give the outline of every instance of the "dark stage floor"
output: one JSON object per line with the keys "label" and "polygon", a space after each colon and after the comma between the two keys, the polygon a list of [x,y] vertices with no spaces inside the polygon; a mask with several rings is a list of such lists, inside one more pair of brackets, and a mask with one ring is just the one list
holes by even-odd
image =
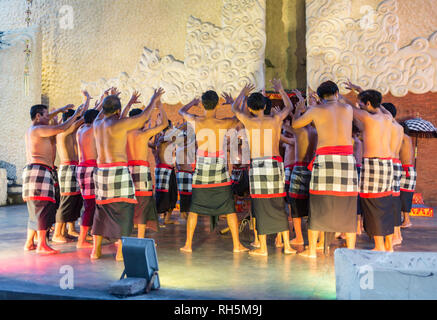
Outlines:
{"label": "dark stage floor", "polygon": [[[157,248],[161,289],[131,299],[255,299],[281,300],[286,299],[336,299],[335,284],[334,259],[333,254],[326,256],[320,253],[318,259],[314,260],[295,255],[286,256],[278,249],[274,247],[274,236],[269,237],[269,257],[252,257],[246,253],[232,254],[232,242],[230,234],[220,235],[218,231],[226,226],[226,221],[221,219],[218,230],[209,232],[209,220],[201,216],[196,230],[192,255],[178,251],[185,243],[185,220],[179,219],[179,225],[168,225],[158,233],[149,233],[148,237],[153,237],[158,244]],[[123,262],[115,262],[114,257],[116,248],[114,244],[108,244],[104,246],[102,259],[95,261],[89,259],[90,249],[75,250],[75,242],[62,245],[53,244],[54,248],[61,250],[61,254],[50,256],[41,256],[33,252],[24,252],[23,247],[26,235],[27,209],[25,205],[0,207],[0,299],[66,299],[118,299],[108,294],[108,287],[110,283],[119,279],[124,267]],[[437,251],[437,218],[412,218],[413,227],[403,230],[404,243],[400,246],[395,247],[395,251]],[[60,280],[65,275],[59,272],[63,265],[72,266],[74,271],[74,289],[60,289]],[[365,234],[358,237],[357,248],[364,249],[371,249],[372,245]],[[247,226],[240,235],[242,243],[247,246],[253,239],[252,233]],[[173,219],[179,218],[179,213],[174,213]]]}

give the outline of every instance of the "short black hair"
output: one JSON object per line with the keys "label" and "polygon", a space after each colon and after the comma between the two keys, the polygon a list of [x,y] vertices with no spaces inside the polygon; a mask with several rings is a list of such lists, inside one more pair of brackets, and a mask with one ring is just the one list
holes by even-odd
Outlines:
{"label": "short black hair", "polygon": [[137,115],[141,113],[142,113],[143,110],[142,110],[138,108],[133,108],[135,109],[130,110],[129,115],[129,117],[132,117]]}
{"label": "short black hair", "polygon": [[272,101],[268,97],[264,97],[265,99],[265,104],[264,115],[270,115],[271,113],[272,105]]}
{"label": "short black hair", "polygon": [[95,109],[89,109],[91,110],[87,110],[84,114],[84,121],[86,124],[90,124],[93,123],[93,122],[99,113],[99,111]]}
{"label": "short black hair", "polygon": [[410,134],[410,130],[404,121],[400,122],[400,124],[403,128],[404,130],[404,134],[408,135]]}
{"label": "short black hair", "polygon": [[119,98],[115,95],[109,95],[111,96],[107,96],[103,101],[103,113],[106,115],[111,114],[121,109],[121,103]]}
{"label": "short black hair", "polygon": [[35,120],[37,114],[43,115],[43,113],[45,109],[48,110],[48,107],[45,105],[40,104],[36,105],[33,105],[30,109],[30,114],[32,122],[34,120]]}
{"label": "short black hair", "polygon": [[381,104],[382,100],[382,94],[378,91],[370,89],[371,90],[365,90],[358,94],[358,98],[362,103],[367,104],[369,101],[373,108],[379,108]]}
{"label": "short black hair", "polygon": [[207,90],[209,91],[204,92],[201,97],[203,106],[207,110],[214,110],[218,103],[219,99],[219,98],[216,92],[212,90]]}
{"label": "short black hair", "polygon": [[392,114],[393,118],[395,118],[397,113],[397,110],[395,106],[391,103],[382,103],[382,106],[388,111]]}
{"label": "short black hair", "polygon": [[260,110],[265,110],[266,104],[266,100],[264,96],[260,93],[259,92],[255,92],[250,95],[247,100],[247,106],[251,109],[255,111]]}
{"label": "short black hair", "polygon": [[62,120],[63,122],[67,121],[70,117],[74,115],[75,111],[72,109],[68,109],[67,111],[62,114]]}
{"label": "short black hair", "polygon": [[317,95],[321,98],[319,99],[323,99],[327,96],[331,96],[337,93],[339,90],[338,86],[332,81],[326,81],[319,85],[319,86],[317,89]]}

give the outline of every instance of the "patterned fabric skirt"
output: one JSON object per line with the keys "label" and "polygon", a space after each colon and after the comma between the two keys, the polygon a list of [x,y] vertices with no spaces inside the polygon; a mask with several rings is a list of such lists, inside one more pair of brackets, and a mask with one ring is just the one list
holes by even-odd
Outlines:
{"label": "patterned fabric skirt", "polygon": [[290,196],[291,214],[292,218],[299,218],[303,217],[308,216],[309,212],[309,186],[311,178],[311,172],[307,168],[308,163],[303,163],[297,162],[294,167],[291,174],[290,178],[290,182],[288,192],[289,198]]}
{"label": "patterned fabric skirt", "polygon": [[401,210],[401,211],[409,213],[412,208],[412,202],[415,189],[416,185],[416,180],[417,174],[415,169],[413,165],[402,165],[403,170],[402,173],[400,185]]}
{"label": "patterned fabric skirt", "polygon": [[81,193],[79,184],[76,175],[77,167],[77,163],[73,162],[71,163],[61,164],[59,168],[58,173],[60,189],[60,196],[67,196],[78,195]]}
{"label": "patterned fabric skirt", "polygon": [[155,196],[158,213],[162,213],[167,212],[174,209],[176,206],[178,194],[178,188],[175,170],[172,168],[157,167],[155,170],[155,175],[156,189]]}
{"label": "patterned fabric skirt", "polygon": [[39,164],[29,164],[24,168],[22,178],[23,176],[23,181],[22,196],[24,201],[47,201],[51,202],[56,203],[54,170],[45,165]]}
{"label": "patterned fabric skirt", "polygon": [[180,212],[189,212],[192,198],[192,182],[193,174],[192,172],[184,171],[178,171],[177,174],[177,178],[178,188],[180,200]]}
{"label": "patterned fabric skirt", "polygon": [[101,204],[97,204],[93,222],[92,235],[101,236],[111,239],[121,239],[121,237],[127,237],[131,235],[133,227],[133,221],[135,204],[126,202],[110,202],[112,203]]}
{"label": "patterned fabric skirt", "polygon": [[59,223],[74,222],[80,218],[81,211],[83,204],[83,198],[79,193],[74,195],[61,195],[60,200],[59,206],[56,213],[56,222]]}
{"label": "patterned fabric skirt", "polygon": [[153,187],[152,176],[150,170],[150,164],[146,161],[138,160],[136,161],[129,161],[128,164],[129,172],[130,172],[135,189],[135,196],[153,196]]}
{"label": "patterned fabric skirt", "polygon": [[97,163],[80,163],[76,170],[76,176],[80,189],[81,194],[83,199],[95,199],[95,190],[94,177],[94,173],[97,167]]}
{"label": "patterned fabric skirt", "polygon": [[241,197],[245,195],[250,193],[249,177],[247,168],[235,168],[234,170],[233,168],[231,175],[232,187],[233,193]]}

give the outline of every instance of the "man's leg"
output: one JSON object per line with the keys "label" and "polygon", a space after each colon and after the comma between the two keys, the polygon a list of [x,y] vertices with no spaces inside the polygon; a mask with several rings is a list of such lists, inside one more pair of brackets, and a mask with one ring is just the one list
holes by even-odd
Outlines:
{"label": "man's leg", "polygon": [[187,235],[186,242],[184,247],[180,248],[181,251],[188,252],[192,252],[192,241],[195,228],[196,228],[198,216],[196,213],[190,212],[188,216],[186,233]]}
{"label": "man's leg", "polygon": [[[319,231],[308,229],[308,240],[309,244],[308,249],[304,250],[300,255],[311,258],[317,258],[316,247],[317,249],[318,245],[317,240],[319,235]],[[322,233],[321,231],[320,234]]]}
{"label": "man's leg", "polygon": [[291,240],[291,244],[294,245],[303,245],[304,243],[304,241],[302,233],[302,228],[301,226],[302,222],[302,218],[292,218],[293,224],[294,229],[296,236],[295,238]]}
{"label": "man's leg", "polygon": [[103,236],[95,235],[93,237],[93,249],[90,258],[93,259],[98,259],[101,257],[101,253],[102,247],[101,249],[102,244]]}
{"label": "man's leg", "polygon": [[277,248],[281,248],[284,247],[282,236],[282,233],[278,232],[280,233],[277,233],[277,235],[275,239],[275,245]]}
{"label": "man's leg", "polygon": [[260,246],[260,244],[258,234],[256,228],[256,218],[254,217],[252,218],[253,224],[254,236],[255,240],[250,245],[254,247],[259,248]]}
{"label": "man's leg", "polygon": [[260,247],[257,249],[249,251],[250,256],[251,255],[260,256],[267,256],[268,254],[266,242],[266,236],[265,234],[263,235],[258,235],[259,239]]}
{"label": "man's leg", "polygon": [[385,249],[384,238],[383,236],[374,236],[375,248],[371,251],[386,251]]}
{"label": "man's leg", "polygon": [[391,235],[385,236],[385,244],[384,242],[385,247],[385,251],[389,252],[393,252],[393,234],[389,234]]}
{"label": "man's leg", "polygon": [[146,230],[146,224],[138,224],[138,238],[145,238]]}
{"label": "man's leg", "polygon": [[27,229],[27,239],[24,248],[25,251],[29,251],[37,249],[34,243],[34,238],[37,233],[36,231],[31,229]]}
{"label": "man's leg", "polygon": [[410,217],[408,212],[402,212],[404,219],[404,220],[401,226],[403,228],[407,228],[412,226],[412,224],[410,220]]}
{"label": "man's leg", "polygon": [[347,248],[350,249],[355,249],[356,241],[356,233],[346,233],[346,240]]}
{"label": "man's leg", "polygon": [[77,245],[75,246],[79,249],[86,248],[92,248],[93,246],[92,244],[87,242],[86,240],[88,231],[90,227],[88,226],[80,226],[80,233],[78,239]]}
{"label": "man's leg", "polygon": [[66,224],[62,222],[56,222],[55,224],[55,228],[54,233],[52,239],[53,242],[58,243],[67,243],[67,240],[65,236],[64,235],[64,229]]}
{"label": "man's leg", "polygon": [[117,242],[118,246],[116,256],[116,261],[123,261],[122,246],[122,241],[120,238]]}
{"label": "man's leg", "polygon": [[79,233],[77,231],[75,226],[75,222],[68,222],[67,224],[68,234],[69,236],[77,238],[78,236],[79,238]]}
{"label": "man's leg", "polygon": [[283,240],[284,246],[284,254],[295,254],[297,251],[293,249],[290,245],[289,235],[289,231],[287,230],[288,231],[281,232]]}
{"label": "man's leg", "polygon": [[46,239],[46,236],[47,230],[39,230],[37,231],[38,237],[38,243],[37,247],[36,252],[42,254],[56,254],[60,252],[48,246]]}
{"label": "man's leg", "polygon": [[325,249],[324,248],[325,233],[322,231],[323,232],[319,232],[318,240],[317,244],[316,249],[321,250]]}
{"label": "man's leg", "polygon": [[234,213],[226,215],[228,225],[231,232],[232,237],[233,241],[233,252],[236,253],[241,252],[245,252],[249,250],[242,245],[239,240],[239,233],[238,218],[236,214],[237,213]]}
{"label": "man's leg", "polygon": [[402,243],[401,228],[400,226],[394,227],[393,241],[393,245],[398,245]]}

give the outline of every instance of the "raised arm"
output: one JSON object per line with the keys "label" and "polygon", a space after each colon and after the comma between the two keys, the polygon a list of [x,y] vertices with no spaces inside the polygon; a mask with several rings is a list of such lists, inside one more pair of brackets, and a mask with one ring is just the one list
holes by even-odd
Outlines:
{"label": "raised arm", "polygon": [[186,121],[195,121],[197,116],[188,112],[193,106],[195,106],[199,105],[200,101],[198,98],[194,98],[191,102],[181,108],[178,112],[184,119]]}
{"label": "raised arm", "polygon": [[135,104],[142,103],[137,99],[139,98],[141,94],[135,90],[132,94],[132,95],[129,101],[123,110],[120,115],[120,119],[122,118],[126,118],[130,109],[133,104]]}
{"label": "raised arm", "polygon": [[290,114],[293,108],[292,102],[285,91],[283,87],[280,79],[275,79],[275,78],[271,80],[271,81],[273,88],[275,91],[280,93],[284,103],[284,107],[279,113],[275,113],[275,116],[278,116],[281,120],[282,121]]}
{"label": "raised arm", "polygon": [[298,95],[299,100],[297,104],[295,112],[293,113],[292,126],[293,129],[297,129],[302,128],[310,124],[313,120],[313,115],[316,111],[316,107],[308,108],[304,114],[302,114],[304,111],[306,107],[305,101],[302,97],[301,99]]}
{"label": "raised arm", "polygon": [[233,102],[231,110],[235,114],[238,119],[238,120],[243,121],[242,122],[248,118],[248,112],[245,111],[245,106],[244,108],[245,101],[250,92],[255,88],[255,86],[251,84],[246,84],[243,88],[236,100]]}
{"label": "raised arm", "polygon": [[69,129],[77,119],[82,113],[83,108],[83,104],[76,109],[76,110],[74,114],[65,122],[61,124],[55,125],[45,125],[39,126],[34,129],[35,134],[36,134],[42,137],[51,137],[63,132]]}
{"label": "raised arm", "polygon": [[160,100],[157,104],[159,111],[161,115],[161,123],[156,125],[155,127],[148,129],[143,129],[143,134],[149,136],[153,136],[157,134],[166,128],[169,124],[168,117],[162,105],[161,101]]}
{"label": "raised arm", "polygon": [[69,104],[65,106],[57,109],[49,113],[49,119],[52,119],[60,113],[63,113],[68,110],[74,108],[74,106],[73,104]]}

